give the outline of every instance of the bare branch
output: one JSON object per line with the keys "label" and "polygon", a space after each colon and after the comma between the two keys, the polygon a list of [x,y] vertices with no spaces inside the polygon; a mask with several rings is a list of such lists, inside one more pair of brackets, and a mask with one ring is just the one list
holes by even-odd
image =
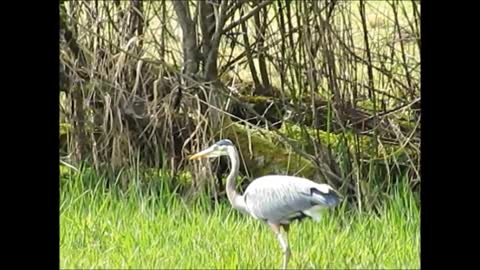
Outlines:
{"label": "bare branch", "polygon": [[194,23],[191,18],[189,10],[188,1],[174,1],[173,4],[179,20],[183,33],[182,37],[183,43],[184,67],[186,72],[190,74],[195,74],[198,70],[198,61],[197,40],[195,28]]}
{"label": "bare branch", "polygon": [[237,20],[228,25],[223,29],[222,33],[226,33],[228,32],[243,22],[244,22],[257,13],[264,7],[272,3],[274,1],[272,0],[268,0],[263,2],[258,5],[246,15],[243,17]]}

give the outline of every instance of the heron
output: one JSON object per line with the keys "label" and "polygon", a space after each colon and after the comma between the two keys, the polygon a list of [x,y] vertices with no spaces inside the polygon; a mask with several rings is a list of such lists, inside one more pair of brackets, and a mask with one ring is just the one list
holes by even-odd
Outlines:
{"label": "heron", "polygon": [[[299,176],[279,175],[268,175],[257,178],[250,183],[242,195],[236,189],[235,184],[235,180],[239,172],[239,157],[237,149],[230,139],[222,139],[205,149],[189,157],[189,161],[202,158],[213,158],[223,156],[228,156],[230,163],[230,170],[226,182],[226,193],[229,201],[233,208],[269,225],[277,239],[283,252],[281,269],[286,269],[291,255],[290,247],[288,241],[289,225],[294,221],[301,221],[306,218],[310,218],[316,221],[320,220],[321,213],[324,209],[336,206],[342,200],[342,196],[333,188],[327,184],[317,183],[313,181]],[[282,234],[281,229],[282,228],[285,235]]]}

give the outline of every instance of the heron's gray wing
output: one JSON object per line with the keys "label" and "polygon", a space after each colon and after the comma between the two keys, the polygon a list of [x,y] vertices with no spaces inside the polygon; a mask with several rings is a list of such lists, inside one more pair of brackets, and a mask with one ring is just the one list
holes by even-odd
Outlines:
{"label": "heron's gray wing", "polygon": [[303,211],[308,210],[315,206],[320,204],[314,193],[312,195],[312,187],[315,190],[317,184],[305,179],[288,176],[276,175],[274,176],[267,176],[259,178],[251,183],[244,194],[245,204],[247,209],[254,217],[265,220],[277,221],[286,220],[303,213]]}

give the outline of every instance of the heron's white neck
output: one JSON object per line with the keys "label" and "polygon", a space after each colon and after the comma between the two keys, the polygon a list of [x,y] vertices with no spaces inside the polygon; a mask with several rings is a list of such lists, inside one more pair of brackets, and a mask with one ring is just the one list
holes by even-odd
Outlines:
{"label": "heron's white neck", "polygon": [[239,194],[236,190],[235,185],[236,176],[238,175],[239,167],[239,158],[238,153],[234,146],[227,148],[228,155],[230,160],[231,169],[226,181],[226,190],[227,196],[230,202],[234,208],[241,210],[245,210],[245,204],[243,200],[243,196]]}

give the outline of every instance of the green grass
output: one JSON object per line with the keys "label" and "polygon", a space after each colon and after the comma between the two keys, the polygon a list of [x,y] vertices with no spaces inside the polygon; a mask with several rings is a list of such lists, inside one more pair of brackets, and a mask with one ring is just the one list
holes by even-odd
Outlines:
{"label": "green grass", "polygon": [[[281,253],[279,245],[268,227],[260,222],[231,210],[229,204],[221,204],[216,207],[211,206],[202,198],[188,205],[176,196],[163,191],[157,192],[162,187],[148,188],[136,186],[126,192],[104,189],[99,180],[87,174],[61,178],[60,268],[93,269],[158,269],[215,268],[228,269],[263,268],[278,269],[281,264]],[[292,224],[289,240],[292,252],[289,268],[304,269],[350,269],[373,268],[418,269],[420,265],[419,209],[411,194],[397,190],[380,210],[378,215],[348,211],[342,206],[327,212],[319,223],[308,221]],[[155,177],[150,184],[162,180]]]}

